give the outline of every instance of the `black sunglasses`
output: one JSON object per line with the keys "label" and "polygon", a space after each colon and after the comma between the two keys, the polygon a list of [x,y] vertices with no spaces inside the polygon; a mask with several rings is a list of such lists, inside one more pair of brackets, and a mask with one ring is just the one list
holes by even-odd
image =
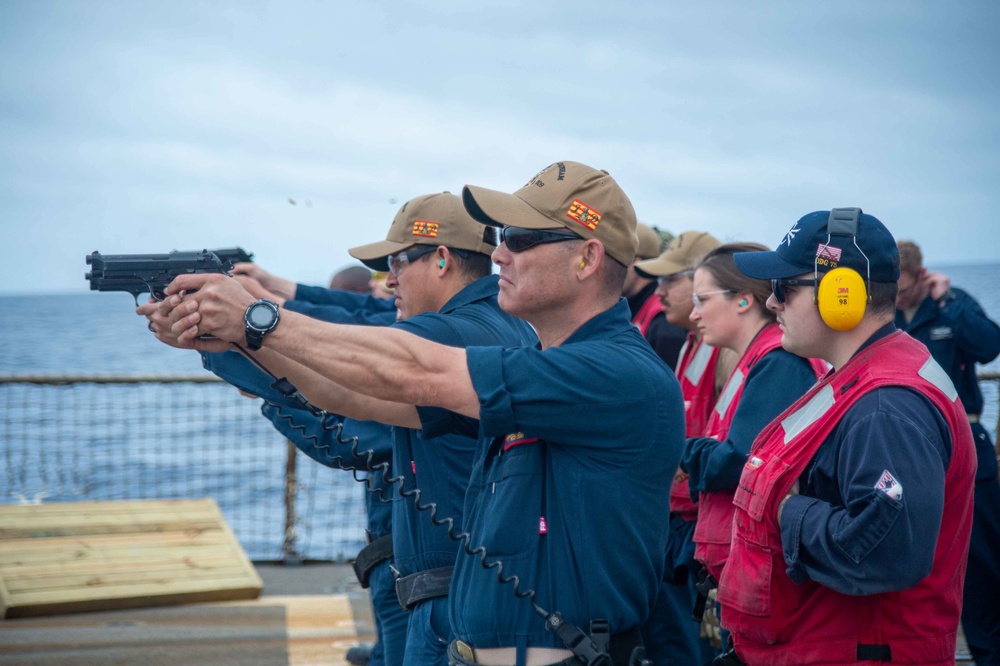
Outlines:
{"label": "black sunglasses", "polygon": [[787,295],[785,287],[790,286],[815,286],[819,284],[819,279],[814,279],[777,278],[771,280],[772,291],[774,295],[775,299],[778,304],[782,304],[786,302]]}
{"label": "black sunglasses", "polygon": [[567,231],[532,229],[508,226],[503,228],[501,232],[502,241],[506,244],[508,250],[512,252],[520,252],[540,244],[569,241],[570,240],[583,240],[580,236],[574,233]]}

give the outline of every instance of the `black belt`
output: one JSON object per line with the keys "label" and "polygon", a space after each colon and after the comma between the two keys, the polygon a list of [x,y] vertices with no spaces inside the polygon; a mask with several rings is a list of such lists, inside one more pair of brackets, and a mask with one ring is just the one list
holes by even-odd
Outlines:
{"label": "black belt", "polygon": [[396,579],[396,591],[399,602],[404,610],[410,610],[419,602],[429,599],[448,595],[452,574],[453,566],[426,570],[405,576]]}
{"label": "black belt", "polygon": [[371,572],[377,565],[393,557],[393,546],[391,533],[373,540],[359,552],[352,564],[359,582],[363,588],[368,588]]}

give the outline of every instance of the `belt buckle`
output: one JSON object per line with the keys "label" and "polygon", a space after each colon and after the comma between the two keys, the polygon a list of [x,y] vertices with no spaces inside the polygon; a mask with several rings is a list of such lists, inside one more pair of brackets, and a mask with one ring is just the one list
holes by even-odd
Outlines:
{"label": "belt buckle", "polygon": [[474,649],[468,644],[460,640],[455,639],[455,643],[456,651],[461,658],[472,663],[476,663]]}
{"label": "belt buckle", "polygon": [[401,577],[400,571],[394,566],[394,563],[390,563],[389,568],[392,574],[396,580],[400,579]]}

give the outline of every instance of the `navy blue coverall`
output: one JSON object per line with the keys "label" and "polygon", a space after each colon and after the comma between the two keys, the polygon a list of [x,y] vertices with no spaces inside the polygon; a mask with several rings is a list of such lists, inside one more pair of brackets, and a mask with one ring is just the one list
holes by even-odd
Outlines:
{"label": "navy blue coverall", "polygon": [[950,377],[968,414],[976,445],[978,463],[974,496],[974,518],[963,602],[962,625],[969,648],[978,665],[1000,666],[1000,575],[1000,483],[994,446],[986,430],[979,422],[984,400],[976,377],[976,364],[990,362],[1000,354],[1000,326],[988,318],[978,303],[962,289],[953,288],[944,298],[936,301],[929,296],[922,302],[908,324],[902,311],[896,311],[896,326],[927,346],[934,358]]}

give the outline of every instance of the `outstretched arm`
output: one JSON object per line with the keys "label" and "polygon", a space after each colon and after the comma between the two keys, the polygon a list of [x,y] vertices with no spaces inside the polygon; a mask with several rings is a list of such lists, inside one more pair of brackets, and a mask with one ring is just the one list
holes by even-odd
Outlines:
{"label": "outstretched arm", "polygon": [[[281,324],[264,338],[265,349],[305,368],[312,373],[362,395],[412,406],[438,406],[478,419],[479,403],[467,367],[465,350],[434,343],[400,330],[328,324],[291,312],[282,312]],[[234,280],[225,275],[182,275],[167,288],[169,298],[161,304],[161,313],[173,321],[172,330],[180,344],[205,351],[218,351],[229,342],[245,343],[244,311],[255,299]],[[208,333],[219,340],[200,340],[197,336]],[[265,356],[271,363],[278,364],[279,358]],[[297,377],[304,381],[303,372],[294,372]],[[348,413],[341,407],[336,407],[340,413]]]}
{"label": "outstretched arm", "polygon": [[271,274],[256,264],[251,262],[245,263],[238,263],[233,266],[232,273],[237,276],[245,276],[259,283],[261,287],[283,300],[295,299],[296,295],[297,284],[287,279]]}

